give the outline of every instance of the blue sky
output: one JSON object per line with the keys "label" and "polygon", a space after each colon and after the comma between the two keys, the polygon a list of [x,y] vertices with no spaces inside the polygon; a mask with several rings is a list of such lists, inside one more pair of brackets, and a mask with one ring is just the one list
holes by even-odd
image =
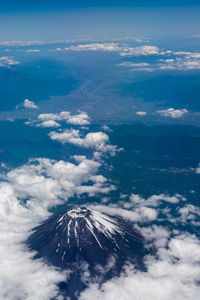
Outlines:
{"label": "blue sky", "polygon": [[25,40],[42,39],[46,40],[53,39],[90,38],[101,38],[120,37],[128,35],[146,37],[158,37],[181,36],[188,37],[200,34],[200,4],[195,1],[169,1],[125,0],[127,1],[115,0],[101,1],[96,0],[90,1],[86,0],[78,1],[46,0],[38,1],[40,0],[20,1],[9,0],[7,1],[0,1],[1,6],[0,17],[0,40],[6,40],[21,39]]}
{"label": "blue sky", "polygon": [[38,0],[28,0],[30,1],[22,0],[11,0],[3,1],[1,0],[1,11],[40,11],[66,9],[89,8],[93,7],[94,8],[102,7],[104,8],[109,7],[113,8],[114,7],[156,7],[166,7],[195,6],[199,6],[198,1],[192,0],[191,1],[187,0],[128,0],[80,0]]}

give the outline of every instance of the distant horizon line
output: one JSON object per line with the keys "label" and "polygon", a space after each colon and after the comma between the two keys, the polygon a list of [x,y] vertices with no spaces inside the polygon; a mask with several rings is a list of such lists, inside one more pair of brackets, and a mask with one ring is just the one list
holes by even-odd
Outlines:
{"label": "distant horizon line", "polygon": [[[64,43],[83,42],[103,42],[110,41],[108,42],[127,41],[134,41],[140,43],[145,42],[147,43],[154,40],[156,39],[154,38],[147,37],[149,38],[140,37],[126,36],[126,37],[106,38],[87,38],[89,37],[83,38],[66,39],[62,39],[54,40],[56,39],[50,40],[36,39],[30,40],[26,39],[20,40],[21,39],[11,40],[0,40],[0,46],[25,46],[40,45],[44,45],[60,43]],[[191,36],[178,36],[181,39],[200,39],[200,35],[193,35]],[[169,37],[165,37],[165,39],[171,38],[172,39],[177,38],[177,36],[168,36]]]}

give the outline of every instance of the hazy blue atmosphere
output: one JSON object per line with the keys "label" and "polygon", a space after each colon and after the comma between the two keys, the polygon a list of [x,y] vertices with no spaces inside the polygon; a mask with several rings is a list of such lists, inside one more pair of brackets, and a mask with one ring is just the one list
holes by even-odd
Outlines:
{"label": "hazy blue atmosphere", "polygon": [[102,300],[118,299],[123,300],[199,300],[200,290],[200,242],[199,238],[200,220],[200,21],[200,3],[193,1],[53,1],[0,1],[0,209],[0,299],[11,300],[21,299],[30,300]]}
{"label": "hazy blue atmosphere", "polygon": [[189,37],[199,34],[200,19],[199,21],[200,5],[197,1],[143,1],[139,0],[125,1],[100,1],[96,0],[92,1],[33,1],[11,1],[1,1],[0,24],[0,40],[33,39],[41,39],[45,40],[60,39],[91,38],[120,38],[125,36],[156,37],[164,38],[165,37]]}

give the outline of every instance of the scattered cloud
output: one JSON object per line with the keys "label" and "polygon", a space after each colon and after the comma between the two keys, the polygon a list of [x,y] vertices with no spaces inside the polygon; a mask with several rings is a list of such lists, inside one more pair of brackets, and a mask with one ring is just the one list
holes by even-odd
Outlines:
{"label": "scattered cloud", "polygon": [[61,126],[59,123],[53,120],[47,120],[49,121],[44,121],[36,126],[40,127],[44,127],[47,128],[48,127],[52,127],[56,128]]}
{"label": "scattered cloud", "polygon": [[132,72],[139,72],[137,71],[141,72],[142,71],[147,72],[151,72],[155,71],[155,68],[145,67],[147,68],[133,68],[129,70]]}
{"label": "scattered cloud", "polygon": [[136,48],[128,47],[124,47],[120,50],[122,50],[120,53],[121,56],[147,56],[158,55],[162,55],[162,53],[160,49],[156,46],[141,46],[139,47],[134,47]]}
{"label": "scattered cloud", "polygon": [[63,112],[57,113],[48,113],[40,114],[38,117],[38,119],[43,121],[56,120],[56,121],[59,120],[59,121],[62,120],[67,120],[70,116],[70,112],[64,111]]}
{"label": "scattered cloud", "polygon": [[48,45],[60,43],[69,43],[85,41],[86,40],[79,39],[77,40],[58,40],[44,41],[40,40],[28,41],[15,40],[11,41],[2,41],[0,42],[0,46],[15,47],[31,46],[38,45]]}
{"label": "scattered cloud", "polygon": [[1,228],[0,233],[0,253],[1,257],[0,266],[0,298],[9,300],[20,299],[49,299],[54,296],[57,300],[58,292],[57,284],[61,281],[66,279],[66,275],[47,265],[43,261],[37,260],[33,260],[34,253],[27,250],[23,244],[24,240],[28,237],[29,231],[38,224],[32,215],[32,211],[20,204],[20,199],[16,198],[15,191],[9,183],[0,183],[0,195],[1,199],[0,206],[0,224]]}
{"label": "scattered cloud", "polygon": [[3,56],[1,57],[0,58],[0,67],[6,67],[19,64],[19,62],[14,60],[14,59],[7,56]]}
{"label": "scattered cloud", "polygon": [[188,113],[188,110],[186,109],[177,109],[177,110],[173,108],[168,108],[170,109],[162,110],[157,111],[161,116],[173,118],[179,118],[183,116]]}
{"label": "scattered cloud", "polygon": [[103,189],[108,187],[106,184],[106,179],[103,177],[98,177],[97,173],[100,166],[100,163],[96,161],[87,159],[83,156],[80,157],[76,156],[75,159],[76,163],[71,163],[63,161],[56,161],[44,158],[39,159],[32,161],[28,164],[9,172],[7,175],[7,179],[12,185],[17,195],[21,199],[29,199],[26,205],[28,208],[34,207],[37,211],[37,207],[39,207],[42,213],[42,207],[45,214],[46,210],[50,206],[59,204],[76,194],[81,194],[81,185],[90,181],[92,182],[91,186],[87,185],[84,190],[86,194],[88,189],[89,194],[91,194],[91,190],[98,193],[105,190]]}
{"label": "scattered cloud", "polygon": [[199,222],[200,214],[200,208],[191,204],[187,204],[186,206],[180,208],[178,212],[180,213],[179,218],[180,222],[184,224],[188,224],[188,223],[192,225],[193,226],[200,226],[200,220]]}
{"label": "scattered cloud", "polygon": [[60,121],[65,120],[67,123],[75,125],[88,125],[90,124],[89,117],[86,112],[80,112],[80,113],[75,115],[71,115],[71,113],[66,111],[63,111],[59,113],[50,113],[40,114],[37,118],[41,121]]}
{"label": "scattered cloud", "polygon": [[75,125],[88,125],[90,124],[88,115],[84,112],[82,112],[79,114],[70,116],[67,120],[67,123]]}
{"label": "scattered cloud", "polygon": [[200,52],[190,52],[179,51],[175,52],[172,52],[174,56],[175,55],[180,56],[184,56],[188,58],[200,58]]}
{"label": "scattered cloud", "polygon": [[126,62],[122,62],[124,63],[120,63],[119,66],[122,66],[130,68],[130,71],[140,71],[151,72],[155,70],[155,68],[153,67],[154,66],[148,63],[136,63]]}
{"label": "scattered cloud", "polygon": [[[119,53],[120,56],[125,57],[154,56],[158,57],[161,56],[165,56],[165,58],[150,63],[148,62],[124,62],[118,65],[129,67],[131,71],[137,71],[152,72],[157,70],[164,71],[168,70],[169,71],[177,70],[181,71],[198,70],[200,69],[200,52],[178,51],[174,51],[170,50],[162,49],[154,45],[143,45],[138,47],[134,47],[130,46],[127,42],[133,40],[140,43],[145,41],[135,38],[125,38],[123,39],[116,39],[109,42],[104,40],[97,42],[93,40],[69,40],[47,41],[20,41],[0,42],[0,46],[32,46],[50,44],[48,45],[59,43],[69,43],[67,44],[77,43],[73,45],[63,48],[58,47],[54,50],[59,51],[63,50],[70,51],[94,51],[115,52]],[[6,57],[2,57],[0,60],[0,66],[13,65],[20,63],[15,61],[11,58]],[[42,51],[39,49],[28,49],[27,52],[37,52]],[[82,44],[77,44],[78,42],[82,42]]]}
{"label": "scattered cloud", "polygon": [[40,50],[38,49],[29,49],[25,52],[40,52]]}
{"label": "scattered cloud", "polygon": [[[174,51],[166,50],[164,51],[156,47],[156,49],[152,48],[152,54],[154,51],[155,55],[161,56],[165,56],[168,58],[160,59],[150,63],[144,62],[141,63],[125,62],[118,65],[123,66],[130,68],[130,71],[146,71],[150,72],[158,70],[163,71],[167,70],[171,71],[176,70],[183,71],[196,70],[200,69],[200,53],[198,52],[194,52]],[[134,56],[134,51],[138,52],[138,55],[144,55],[145,51],[146,51],[146,55],[151,55],[150,54],[151,52],[151,47],[155,47],[153,46],[145,46],[144,50],[142,47],[137,47],[137,50],[132,50],[123,52],[119,55],[124,56]],[[148,50],[149,48],[149,54],[148,54]]]}
{"label": "scattered cloud", "polygon": [[198,55],[194,53],[195,54],[187,56],[183,58],[166,59],[160,60],[161,62],[162,63],[158,64],[158,69],[163,70],[174,70],[187,71],[191,70],[200,69],[200,54],[198,54]]}
{"label": "scattered cloud", "polygon": [[200,163],[199,165],[195,170],[197,174],[200,174]]}
{"label": "scattered cloud", "polygon": [[81,137],[80,131],[79,130],[71,129],[70,130],[66,129],[65,131],[61,132],[50,132],[49,135],[52,140],[55,140],[60,142],[64,144],[65,143],[70,143],[74,145],[86,148],[90,148],[103,152],[108,152],[112,154],[113,156],[116,152],[118,147],[109,144],[109,139],[108,135],[100,131],[101,132],[91,132],[85,135],[85,137]]}
{"label": "scattered cloud", "polygon": [[[103,153],[108,153],[114,156],[116,152],[124,149],[118,149],[117,146],[110,144],[108,135],[104,132],[100,131],[96,132],[90,132],[84,135],[81,131],[73,128],[70,129],[66,129],[62,131],[61,130],[57,131],[51,131],[48,136],[53,140],[57,141],[63,144],[68,143],[81,147],[85,148],[89,148],[95,150],[94,155],[95,159],[99,160]],[[30,122],[26,122],[27,125],[34,125],[37,127],[52,127],[57,128],[61,126],[61,124],[57,122],[65,120],[67,124],[77,125],[81,126],[81,130],[88,130],[89,128],[83,125],[90,125],[90,120],[88,115],[84,112],[79,112],[81,113],[73,115],[67,111],[63,111],[59,113],[45,113],[38,115],[37,120]],[[108,126],[101,128],[105,131],[112,131]]]}
{"label": "scattered cloud", "polygon": [[92,43],[90,44],[83,44],[72,46],[66,47],[65,50],[78,51],[120,51],[120,47],[115,43]]}
{"label": "scattered cloud", "polygon": [[[153,195],[146,199],[133,193],[127,200],[128,195],[124,195],[120,204],[124,206],[124,210],[117,205],[102,206],[97,206],[94,208],[114,216],[119,216],[135,223],[137,228],[145,238],[147,247],[149,242],[156,252],[156,255],[148,254],[144,259],[146,271],[136,269],[134,265],[128,262],[120,276],[112,278],[101,285],[97,282],[91,282],[90,286],[81,294],[80,300],[101,299],[142,299],[159,299],[169,300],[173,298],[178,300],[183,299],[189,300],[198,298],[200,290],[199,282],[200,278],[200,242],[197,237],[186,232],[182,232],[160,224],[170,221],[167,212],[168,208],[161,209],[161,202],[171,206],[181,214],[176,219],[177,223],[187,223],[190,218],[193,222],[199,219],[200,210],[192,205],[188,205],[185,198],[178,194],[171,196],[165,194]],[[163,219],[159,216],[163,213]],[[159,221],[160,225],[156,225]]]}
{"label": "scattered cloud", "polygon": [[145,62],[141,63],[136,63],[128,62],[124,62],[118,65],[121,66],[134,67],[141,68],[148,67],[151,65],[148,63],[143,63]]}
{"label": "scattered cloud", "polygon": [[143,205],[141,205],[136,207],[135,205],[134,209],[130,209],[130,206],[128,209],[119,207],[120,206],[114,205],[107,206],[101,205],[95,205],[95,209],[98,210],[103,211],[101,212],[107,213],[112,216],[118,216],[127,220],[132,221],[130,222],[148,223],[155,220],[157,217],[157,213],[155,208],[153,208]]}
{"label": "scattered cloud", "polygon": [[129,62],[125,62],[118,65],[123,66],[130,68],[130,71],[143,71],[148,72],[159,71],[163,71],[167,70],[172,71],[176,70],[181,71],[200,70],[200,59],[186,58],[174,58],[172,59],[160,59],[159,62],[155,61],[150,64],[145,65],[145,63],[138,64],[134,64]]}
{"label": "scattered cloud", "polygon": [[109,132],[112,132],[113,131],[109,126],[105,125],[103,125],[102,128],[102,130]]}
{"label": "scattered cloud", "polygon": [[174,205],[174,204],[183,203],[187,200],[183,196],[176,194],[172,196],[165,194],[153,195],[146,199],[142,198],[141,196],[133,193],[130,197],[125,200],[120,201],[118,205],[100,206],[96,206],[96,209],[100,209],[102,211],[106,213],[106,211],[111,215],[117,215],[121,217],[129,220],[133,222],[146,223],[151,222],[158,219],[158,214],[162,211],[156,209],[163,203]]}
{"label": "scattered cloud", "polygon": [[62,281],[67,281],[67,272],[62,272],[48,265],[42,260],[34,259],[34,252],[29,251],[25,246],[24,242],[28,237],[32,229],[39,224],[50,215],[49,208],[67,201],[69,197],[86,193],[91,196],[101,193],[107,193],[115,187],[108,184],[106,178],[98,174],[100,163],[92,160],[88,160],[85,156],[74,156],[74,163],[63,161],[57,161],[44,158],[36,159],[31,161],[27,164],[12,170],[2,176],[3,180],[0,183],[0,251],[1,258],[0,265],[0,298],[9,300],[20,299],[42,299],[47,300],[53,298],[59,300],[63,299],[58,293],[58,283]]}
{"label": "scattered cloud", "polygon": [[159,48],[155,46],[151,46],[147,45],[138,47],[131,47],[127,45],[123,45],[116,43],[91,43],[89,44],[85,44],[73,45],[65,48],[65,50],[78,51],[100,51],[117,52],[122,56],[144,56],[159,55],[163,55],[163,52]]}
{"label": "scattered cloud", "polygon": [[[105,177],[99,174],[100,162],[88,159],[84,156],[76,155],[73,162],[59,161],[42,158],[32,160],[27,164],[10,171],[4,176],[4,182],[0,183],[0,222],[1,226],[0,237],[0,251],[2,259],[0,263],[0,269],[4,271],[0,273],[0,297],[12,300],[17,298],[24,299],[48,299],[53,296],[56,300],[62,299],[58,292],[57,284],[61,281],[67,281],[67,274],[47,265],[41,260],[33,260],[34,253],[25,248],[23,243],[32,228],[49,216],[49,208],[65,202],[70,197],[86,193],[90,196],[94,196],[99,193],[107,193],[113,190],[114,186],[110,185]],[[99,285],[97,280],[91,280],[88,274],[87,279],[88,287],[80,296],[80,300],[99,299],[110,299],[114,298],[125,299],[146,299],[150,297],[157,300],[184,299],[197,299],[200,291],[198,283],[200,279],[200,242],[195,236],[188,233],[182,233],[177,230],[170,231],[164,224],[168,217],[167,213],[162,226],[157,224],[161,219],[160,214],[167,210],[164,206],[161,210],[161,203],[175,207],[180,217],[177,222],[187,223],[189,218],[194,223],[199,217],[199,209],[192,205],[188,205],[186,199],[179,194],[171,195],[163,194],[153,195],[145,199],[136,194],[124,195],[118,204],[98,205],[89,205],[96,210],[131,221],[146,239],[146,246],[151,245],[155,248],[156,254],[148,254],[144,260],[146,271],[136,269],[131,263],[127,263],[119,277],[115,277]],[[42,284],[38,290],[38,284],[42,279]]]}
{"label": "scattered cloud", "polygon": [[[95,160],[89,160],[85,156],[75,155],[73,162],[59,161],[42,158],[32,160],[27,164],[12,170],[2,177],[5,181],[0,183],[0,252],[1,258],[0,271],[0,298],[12,300],[17,299],[47,299],[54,298],[59,300],[63,299],[58,294],[58,282],[66,280],[67,274],[59,271],[40,260],[33,260],[34,253],[25,248],[24,243],[32,228],[39,224],[50,215],[49,208],[66,202],[68,198],[85,194],[93,197],[99,193],[107,193],[115,189],[114,185],[109,184],[106,178],[99,174],[100,162]],[[145,199],[135,193],[129,196],[125,195],[117,205],[94,205],[95,209],[115,216],[119,216],[134,223],[145,237],[147,241],[155,246],[156,255],[149,255],[145,257],[146,272],[136,269],[128,262],[120,276],[107,281],[101,287],[97,282],[90,285],[80,296],[80,300],[101,299],[143,299],[184,300],[198,299],[200,291],[199,283],[200,279],[200,242],[195,235],[167,228],[164,223],[174,221],[168,217],[169,207],[174,206],[179,216],[175,221],[177,225],[189,223],[195,226],[199,225],[200,211],[198,207],[187,203],[185,198],[179,194],[171,195],[163,194],[153,195]],[[113,154],[118,150],[116,146],[110,145],[108,135],[103,132],[91,132],[83,136],[80,130],[68,129],[59,132],[52,131],[49,135],[51,139],[64,143],[70,143],[77,146],[94,149],[98,157],[98,152],[108,152]],[[63,120],[70,124],[83,126],[90,123],[88,115],[83,112],[72,116],[69,112],[64,111],[56,114],[39,114],[37,126],[46,127],[60,127],[59,121]],[[157,111],[161,116],[175,118],[179,118],[189,112],[185,109],[177,110],[173,108]],[[151,66],[145,63],[131,65],[142,70]],[[27,108],[37,108],[34,102],[26,99]],[[174,58],[160,62],[166,64],[174,64]],[[161,214],[166,214],[162,225],[156,225],[161,219]],[[146,112],[138,110],[137,115],[144,116]],[[153,53],[153,49],[143,50],[145,52]],[[110,127],[104,126],[103,130],[110,131]],[[200,171],[199,165],[195,170],[198,175]],[[117,50],[100,50],[105,51],[119,51]],[[158,55],[154,54],[140,54],[142,55]],[[189,55],[181,53],[177,55]]]}
{"label": "scattered cloud", "polygon": [[[0,46],[16,47],[17,46],[26,46],[43,45],[60,44],[77,43],[84,42],[82,43],[91,42],[95,43],[99,42],[103,43],[107,40],[103,39],[99,40],[91,39],[70,39],[66,40],[52,40],[48,41],[38,40],[24,41],[20,40],[6,41],[2,41],[0,42]],[[113,43],[115,41],[119,42],[120,41],[134,41],[138,43],[147,42],[149,41],[146,39],[134,37],[125,37],[123,38],[118,38],[112,39]]]}
{"label": "scattered cloud", "polygon": [[[120,276],[107,281],[103,285],[99,286],[98,283],[93,284],[81,294],[80,299],[82,300],[99,299],[133,299],[137,300],[142,299],[146,299],[167,300],[174,299],[178,300],[183,299],[198,299],[200,290],[199,284],[200,276],[199,262],[200,260],[200,242],[193,236],[187,235],[185,234],[170,238],[166,247],[160,246],[157,251],[157,258],[149,256],[146,260],[147,272],[138,271],[131,265],[127,265],[124,272]],[[156,238],[160,237],[160,231],[159,234]]]}
{"label": "scattered cloud", "polygon": [[153,195],[146,199],[141,198],[140,196],[136,194],[132,194],[129,199],[129,202],[126,202],[125,207],[129,208],[134,206],[137,205],[149,206],[153,207],[157,207],[163,202],[167,202],[173,204],[179,203],[181,201],[185,201],[186,199],[182,196],[178,194],[176,194],[172,196],[170,196],[166,194]]}
{"label": "scattered cloud", "polygon": [[140,116],[143,116],[147,114],[145,111],[137,111],[136,114]]}
{"label": "scattered cloud", "polygon": [[23,103],[23,105],[25,108],[32,109],[37,109],[38,107],[34,102],[29,100],[30,99],[25,99]]}

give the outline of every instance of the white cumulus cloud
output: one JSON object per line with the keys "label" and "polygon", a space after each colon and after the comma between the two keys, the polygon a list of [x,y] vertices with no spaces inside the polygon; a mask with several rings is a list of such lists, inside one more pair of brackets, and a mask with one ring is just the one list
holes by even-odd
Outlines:
{"label": "white cumulus cloud", "polygon": [[161,110],[157,111],[161,116],[173,118],[179,118],[183,116],[188,113],[188,110],[186,109],[180,109],[168,108],[170,109]]}
{"label": "white cumulus cloud", "polygon": [[84,112],[80,112],[82,113],[76,115],[72,115],[67,119],[67,123],[75,125],[88,125],[90,124],[88,115]]}
{"label": "white cumulus cloud", "polygon": [[162,54],[160,49],[156,46],[142,46],[138,47],[134,47],[136,48],[129,47],[125,47],[121,49],[120,55],[123,56],[145,56],[156,55],[160,55]]}
{"label": "white cumulus cloud", "polygon": [[87,193],[87,187],[89,192],[92,188],[94,192],[101,192],[101,188],[107,187],[106,183],[106,179],[99,181],[99,177],[96,176],[100,163],[96,161],[87,159],[84,157],[75,157],[76,162],[78,160],[78,164],[62,161],[56,161],[44,158],[39,159],[11,171],[7,174],[7,178],[14,188],[18,196],[22,199],[29,199],[27,206],[39,207],[41,212],[43,207],[46,212],[46,208],[52,205],[56,205],[67,199],[77,193],[81,195],[80,186],[89,181],[93,182],[90,187],[88,184],[83,193]]}
{"label": "white cumulus cloud", "polygon": [[88,125],[90,124],[89,117],[86,112],[81,112],[78,114],[73,115],[69,112],[67,111],[63,111],[59,113],[47,113],[41,114],[38,116],[38,120],[43,121],[60,121],[65,120],[67,123],[75,125]]}
{"label": "white cumulus cloud", "polygon": [[[200,279],[200,240],[194,235],[176,230],[171,230],[161,225],[151,225],[151,221],[159,220],[160,205],[163,201],[167,204],[174,205],[176,208],[187,202],[185,198],[178,194],[171,196],[165,194],[153,195],[146,199],[133,193],[128,200],[120,202],[128,209],[123,209],[115,205],[104,206],[99,205],[94,208],[114,216],[119,216],[127,220],[135,222],[137,228],[148,242],[155,248],[156,254],[148,254],[144,259],[146,271],[136,269],[134,265],[128,262],[120,276],[111,279],[100,285],[91,281],[90,285],[86,290],[82,292],[80,298],[82,300],[99,299],[111,299],[130,300],[134,299],[139,300],[153,299],[160,300],[160,299],[169,300],[173,299],[178,300],[189,300],[198,299],[200,291],[199,281]],[[191,213],[195,215],[194,219],[198,220],[199,216],[199,209],[193,206],[187,204],[178,210],[182,217],[176,222],[182,222],[191,217]],[[165,221],[168,221],[168,215],[166,215]],[[143,226],[147,222],[148,226]]]}
{"label": "white cumulus cloud", "polygon": [[[166,248],[161,245],[158,249],[157,258],[149,256],[146,261],[147,272],[135,270],[133,266],[128,265],[123,273],[118,277],[112,279],[99,286],[98,283],[93,284],[81,294],[80,300],[100,299],[111,300],[109,299],[129,300],[133,299],[137,300],[150,299],[161,300],[159,299],[168,300],[174,299],[177,300],[190,300],[199,298],[200,288],[198,283],[200,279],[200,270],[199,266],[200,258],[200,242],[195,237],[187,235],[179,235],[168,240]],[[160,230],[157,237],[160,238]]]}
{"label": "white cumulus cloud", "polygon": [[49,135],[52,140],[55,140],[60,142],[64,144],[65,143],[70,143],[74,145],[86,148],[90,148],[103,152],[109,152],[114,155],[117,150],[117,147],[109,144],[109,139],[108,135],[100,131],[101,132],[90,132],[83,137],[82,138],[79,130],[71,129],[70,130],[66,129],[65,131],[61,132],[50,132]]}
{"label": "white cumulus cloud", "polygon": [[38,107],[34,102],[29,100],[30,99],[25,99],[23,103],[23,105],[25,108],[32,109],[37,109]]}
{"label": "white cumulus cloud", "polygon": [[56,128],[61,126],[59,123],[53,120],[47,120],[49,121],[44,121],[37,126],[42,127],[46,128],[44,127],[48,128],[46,127],[52,127]]}
{"label": "white cumulus cloud", "polygon": [[152,46],[148,45],[137,47],[131,47],[128,45],[122,45],[115,43],[92,43],[88,44],[84,44],[74,45],[65,48],[65,50],[78,51],[100,51],[117,52],[122,56],[140,56],[159,55],[163,55],[163,53],[161,49],[160,49],[156,46]]}
{"label": "white cumulus cloud", "polygon": [[52,298],[59,300],[64,299],[58,293],[58,288],[57,284],[62,281],[67,281],[67,272],[62,272],[48,265],[42,259],[34,259],[34,253],[27,249],[24,243],[28,237],[32,229],[39,224],[50,215],[48,209],[53,206],[63,203],[70,197],[84,193],[94,196],[98,193],[106,193],[114,188],[107,183],[106,178],[98,174],[100,163],[92,160],[88,160],[85,156],[74,156],[75,163],[63,161],[58,161],[42,158],[30,161],[29,163],[10,171],[2,176],[4,181],[0,183],[0,253],[1,257],[0,264],[0,299],[6,299],[10,300],[21,299],[31,300],[38,299],[48,300]]}
{"label": "white cumulus cloud", "polygon": [[120,49],[117,44],[113,43],[93,43],[89,44],[81,44],[79,45],[66,47],[65,50],[78,51],[119,51]]}

